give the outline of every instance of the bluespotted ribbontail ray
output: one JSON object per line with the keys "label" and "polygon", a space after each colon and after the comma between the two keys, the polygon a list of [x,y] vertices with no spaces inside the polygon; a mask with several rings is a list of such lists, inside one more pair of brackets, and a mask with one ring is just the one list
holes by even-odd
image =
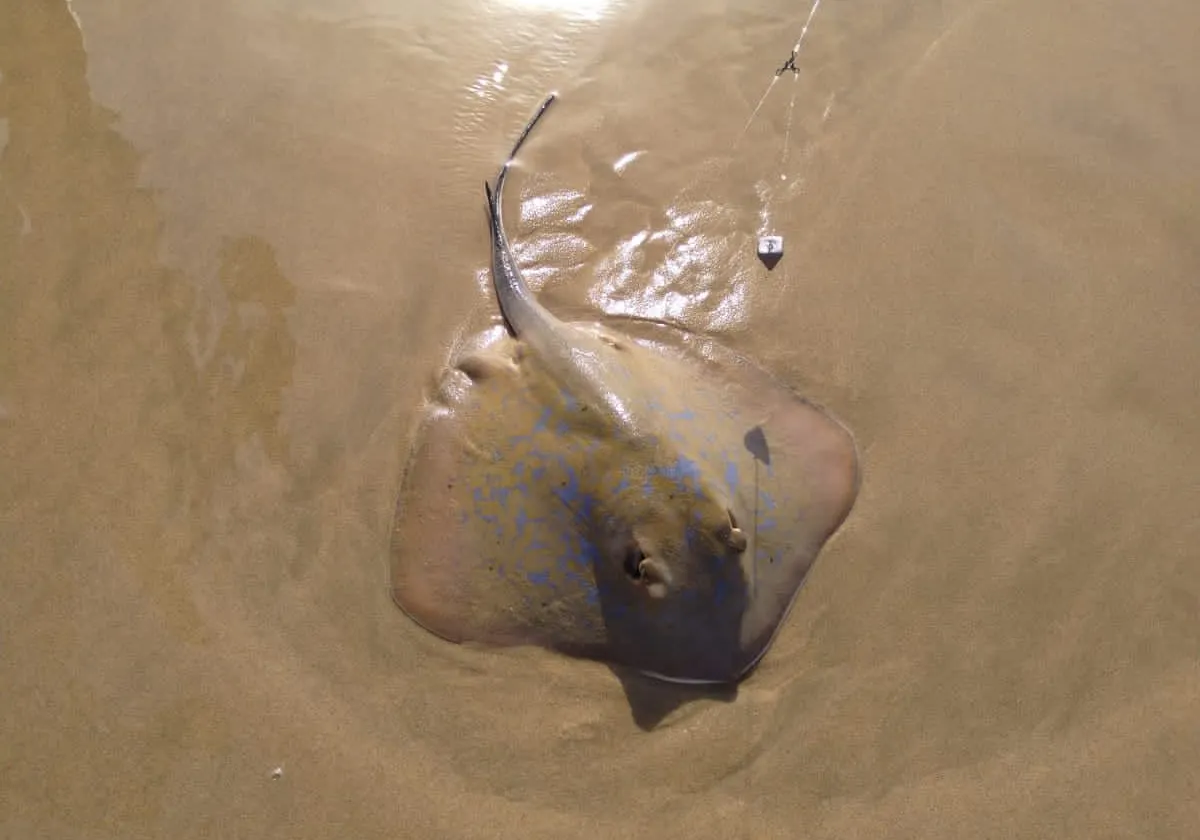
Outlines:
{"label": "bluespotted ribbontail ray", "polygon": [[616,331],[604,325],[562,322],[537,302],[513,258],[502,222],[502,194],[510,163],[556,96],[549,96],[526,126],[487,193],[496,297],[509,334],[478,341],[443,371],[414,436],[394,521],[391,550],[392,590],[396,603],[422,627],[448,640],[499,645],[533,644],[634,669],[670,682],[735,683],[752,669],[771,644],[819,550],[845,519],[859,490],[858,458],[852,434],[825,411],[798,396],[751,362],[703,337],[662,328]]}

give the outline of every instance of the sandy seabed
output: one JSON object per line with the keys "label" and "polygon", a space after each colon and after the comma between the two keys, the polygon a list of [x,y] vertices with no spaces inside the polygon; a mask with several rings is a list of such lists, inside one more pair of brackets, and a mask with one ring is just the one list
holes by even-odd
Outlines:
{"label": "sandy seabed", "polygon": [[[187,837],[1190,838],[1200,835],[1200,4],[1189,1],[824,0],[796,61],[750,118],[809,13],[808,3],[658,0],[446,4],[0,0],[0,837]],[[670,689],[533,649],[487,651],[448,645],[419,630],[389,600],[387,539],[408,440],[426,388],[454,340],[492,320],[482,185],[543,93],[562,96],[511,179],[510,228],[531,281],[555,311],[655,315],[718,338],[829,407],[855,431],[863,453],[864,487],[851,517],[821,557],[761,670],[725,697]],[[752,254],[756,235],[782,233],[788,254],[769,274]]]}

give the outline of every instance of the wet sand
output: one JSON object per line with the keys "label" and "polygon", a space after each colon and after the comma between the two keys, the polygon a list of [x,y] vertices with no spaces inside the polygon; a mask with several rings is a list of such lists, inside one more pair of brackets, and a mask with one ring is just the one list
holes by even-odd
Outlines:
{"label": "wet sand", "polygon": [[[1200,8],[1188,0],[822,3],[797,62],[741,131],[807,17],[808,4],[642,2],[446,4],[431,12],[379,3],[160,3],[0,0],[0,620],[0,837],[921,837],[1192,837],[1200,833],[1200,331]],[[852,517],[824,552],[765,664],[731,696],[706,696],[619,678],[606,668],[529,649],[495,652],[450,646],[421,631],[391,604],[386,579],[389,526],[410,430],[427,385],[455,338],[492,321],[482,183],[548,89],[563,97],[511,178],[510,227],[531,280],[555,311],[652,314],[719,338],[834,410],[858,434],[864,485]],[[769,275],[753,255],[753,237],[770,229],[786,236],[787,256]]]}

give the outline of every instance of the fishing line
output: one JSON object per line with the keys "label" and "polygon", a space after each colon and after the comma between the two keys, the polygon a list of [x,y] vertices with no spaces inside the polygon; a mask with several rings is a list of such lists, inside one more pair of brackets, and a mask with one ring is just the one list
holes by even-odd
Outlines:
{"label": "fishing line", "polygon": [[[809,13],[788,57],[775,71],[741,131],[734,142],[731,152],[736,150],[748,132],[774,88],[785,72],[791,71],[793,84],[785,120],[785,131],[777,169],[779,177],[776,181],[787,182],[786,166],[790,149],[790,136],[794,121],[795,107],[799,89],[799,68],[796,63],[806,37],[822,0],[813,0]],[[771,231],[773,192],[769,184],[762,192],[761,228],[757,246],[758,255],[770,271],[783,256],[783,237]]]}
{"label": "fishing line", "polygon": [[790,70],[795,78],[799,76],[799,69],[796,64],[803,42],[822,0],[814,0],[807,18],[787,60],[776,70],[742,130],[734,143],[734,149],[741,142],[778,80],[784,72]]}

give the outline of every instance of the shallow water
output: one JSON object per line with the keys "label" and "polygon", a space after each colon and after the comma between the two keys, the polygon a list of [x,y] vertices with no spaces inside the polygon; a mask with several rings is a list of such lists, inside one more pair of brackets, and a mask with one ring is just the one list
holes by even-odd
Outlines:
{"label": "shallow water", "polygon": [[[0,0],[0,540],[0,834],[7,836],[505,837],[626,836],[1001,837],[1193,836],[1200,827],[1200,576],[1198,572],[1200,291],[1200,8],[1187,1],[821,3],[796,64],[749,119],[808,15],[808,4],[637,2],[448,4],[216,2],[208,4]],[[409,432],[425,388],[454,340],[492,319],[482,184],[547,89],[563,97],[511,178],[510,231],[544,301],[557,311],[650,315],[716,336],[835,411],[859,435],[865,480],[853,515],[822,555],[771,654],[734,697],[680,697],[656,686],[624,685],[605,668],[532,650],[491,652],[448,646],[415,627],[388,598],[386,544]],[[753,255],[754,237],[771,229],[786,236],[786,257],[768,274]],[[660,708],[652,727],[634,711]]]}

